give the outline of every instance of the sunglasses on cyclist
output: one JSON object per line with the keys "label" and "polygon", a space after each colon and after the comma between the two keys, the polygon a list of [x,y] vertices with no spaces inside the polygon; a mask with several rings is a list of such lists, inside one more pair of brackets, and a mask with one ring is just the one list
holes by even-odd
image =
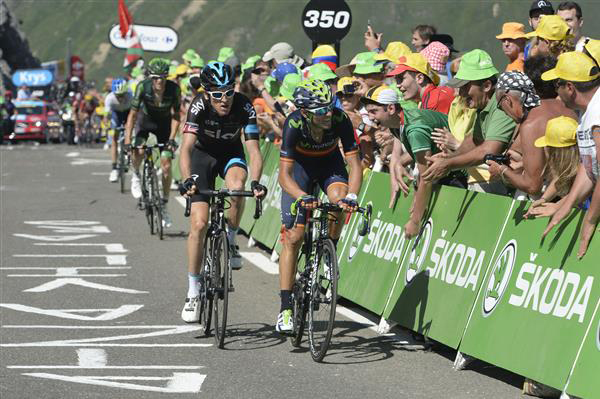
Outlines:
{"label": "sunglasses on cyclist", "polygon": [[306,110],[308,111],[312,114],[318,116],[323,116],[333,110],[333,104],[331,104],[330,105],[323,107],[314,109],[310,109]]}
{"label": "sunglasses on cyclist", "polygon": [[224,92],[220,91],[216,91],[208,92],[211,97],[216,100],[219,100],[223,98],[223,96],[225,96],[230,97],[234,95],[235,91],[234,89],[230,89]]}
{"label": "sunglasses on cyclist", "polygon": [[150,75],[150,78],[153,80],[166,79],[166,76],[164,75]]}

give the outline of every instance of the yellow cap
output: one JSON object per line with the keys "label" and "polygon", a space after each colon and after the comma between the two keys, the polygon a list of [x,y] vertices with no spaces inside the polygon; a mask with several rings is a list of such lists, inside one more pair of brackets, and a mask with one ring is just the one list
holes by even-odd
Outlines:
{"label": "yellow cap", "polygon": [[186,64],[181,64],[177,66],[175,73],[177,75],[184,75],[188,72],[189,68]]}
{"label": "yellow cap", "polygon": [[338,80],[337,85],[337,93],[344,92],[344,87],[348,85],[353,85],[356,81],[357,83],[357,79],[353,77],[343,77]]}
{"label": "yellow cap", "polygon": [[571,118],[563,116],[555,118],[548,121],[546,126],[545,135],[537,139],[534,144],[537,147],[555,147],[559,148],[572,146],[576,144],[576,133],[578,125],[577,121]]}
{"label": "yellow cap", "polygon": [[556,67],[543,73],[541,77],[543,80],[548,81],[558,79],[575,82],[586,82],[594,80],[600,76],[598,67],[592,59],[586,55],[580,52],[569,52],[559,55]]}
{"label": "yellow cap", "polygon": [[85,94],[84,96],[84,100],[87,101],[91,101],[93,98],[94,97],[90,94]]}
{"label": "yellow cap", "polygon": [[540,37],[547,40],[559,41],[567,38],[570,29],[566,22],[558,15],[542,15],[540,21],[536,30],[532,32],[525,34],[525,37],[529,38],[536,37]]}
{"label": "yellow cap", "polygon": [[600,40],[590,39],[585,45],[584,47],[586,51],[590,54],[591,58],[595,59],[596,64],[600,65]]}
{"label": "yellow cap", "polygon": [[410,48],[402,42],[396,41],[398,42],[390,42],[383,53],[380,53],[374,56],[375,61],[390,61],[394,63],[398,63],[398,59],[402,56],[410,54],[411,52]]}
{"label": "yellow cap", "polygon": [[397,75],[407,71],[419,72],[429,77],[434,84],[438,85],[440,80],[439,75],[434,71],[429,63],[425,57],[420,53],[411,53],[407,55],[401,57],[397,63],[399,65],[385,76],[389,77]]}

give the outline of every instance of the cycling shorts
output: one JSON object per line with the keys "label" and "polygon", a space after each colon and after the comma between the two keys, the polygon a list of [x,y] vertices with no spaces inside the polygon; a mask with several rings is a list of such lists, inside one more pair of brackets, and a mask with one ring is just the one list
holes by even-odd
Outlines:
{"label": "cycling shorts", "polygon": [[110,125],[111,129],[115,129],[120,127],[124,127],[128,118],[129,110],[125,110],[127,111],[112,111]]}
{"label": "cycling shorts", "polygon": [[[136,146],[140,146],[146,143],[150,133],[154,134],[157,139],[157,143],[166,145],[169,141],[171,128],[171,119],[162,119],[156,120],[151,118],[143,112],[139,112],[136,122],[136,130],[134,144]],[[161,158],[173,158],[173,152],[163,147],[161,154]]]}
{"label": "cycling shorts", "polygon": [[[294,162],[293,171],[293,178],[300,188],[305,192],[312,195],[314,184],[318,184],[322,191],[326,194],[328,187],[334,184],[348,185],[348,174],[340,151],[337,150],[324,157],[320,157],[312,159],[304,157]],[[293,227],[295,222],[299,225],[304,225],[306,222],[306,210],[299,207],[297,216],[291,215],[291,205],[295,202],[296,198],[291,197],[287,192],[282,191],[281,206],[281,211],[282,223],[285,228],[289,229]]]}
{"label": "cycling shorts", "polygon": [[[217,176],[224,178],[228,170],[233,167],[240,167],[247,171],[247,165],[243,148],[237,146],[228,152],[220,153],[217,155],[196,147],[192,150],[191,159],[191,174],[196,176],[197,188],[201,190],[214,190],[215,186],[215,181]],[[191,202],[209,202],[210,197],[205,195],[196,194],[191,197]]]}

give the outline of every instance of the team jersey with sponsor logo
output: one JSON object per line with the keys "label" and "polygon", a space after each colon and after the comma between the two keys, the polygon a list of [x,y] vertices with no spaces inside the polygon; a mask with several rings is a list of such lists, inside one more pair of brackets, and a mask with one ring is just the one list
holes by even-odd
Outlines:
{"label": "team jersey with sponsor logo", "polygon": [[[141,109],[146,115],[155,120],[161,119],[171,119],[174,113],[178,113],[181,103],[181,92],[179,86],[174,82],[166,79],[165,88],[161,101],[157,103],[153,88],[151,79],[146,79],[138,84],[136,88],[135,94],[131,102],[131,108],[137,111]],[[172,110],[176,110],[173,114]]]}
{"label": "team jersey with sponsor logo", "polygon": [[192,101],[188,109],[187,118],[183,132],[188,133],[195,134],[197,138],[196,146],[200,148],[212,148],[235,143],[241,143],[240,138],[243,127],[245,140],[259,140],[259,131],[257,125],[256,113],[253,106],[245,95],[235,92],[232,106],[228,115],[221,117],[212,107],[209,100],[206,100],[202,94],[198,94]]}
{"label": "team jersey with sponsor logo", "polygon": [[331,128],[324,131],[321,141],[317,142],[312,136],[309,130],[309,123],[302,115],[300,110],[296,110],[288,116],[284,124],[282,142],[280,156],[281,160],[297,160],[304,157],[313,158],[325,157],[338,149],[338,143],[341,139],[344,153],[347,155],[353,154],[358,152],[358,146],[354,134],[354,130],[351,121],[344,111],[334,107],[332,114],[332,121]]}

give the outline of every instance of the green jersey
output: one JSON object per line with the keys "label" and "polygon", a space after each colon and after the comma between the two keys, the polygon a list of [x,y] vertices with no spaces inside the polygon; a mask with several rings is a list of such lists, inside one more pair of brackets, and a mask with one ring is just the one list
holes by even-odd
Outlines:
{"label": "green jersey", "polygon": [[131,108],[137,111],[141,109],[143,113],[154,119],[171,119],[173,115],[172,110],[179,112],[181,101],[181,92],[180,88],[174,81],[166,80],[165,84],[165,89],[161,100],[158,104],[155,97],[151,79],[146,79],[137,85],[135,94],[131,102]]}

